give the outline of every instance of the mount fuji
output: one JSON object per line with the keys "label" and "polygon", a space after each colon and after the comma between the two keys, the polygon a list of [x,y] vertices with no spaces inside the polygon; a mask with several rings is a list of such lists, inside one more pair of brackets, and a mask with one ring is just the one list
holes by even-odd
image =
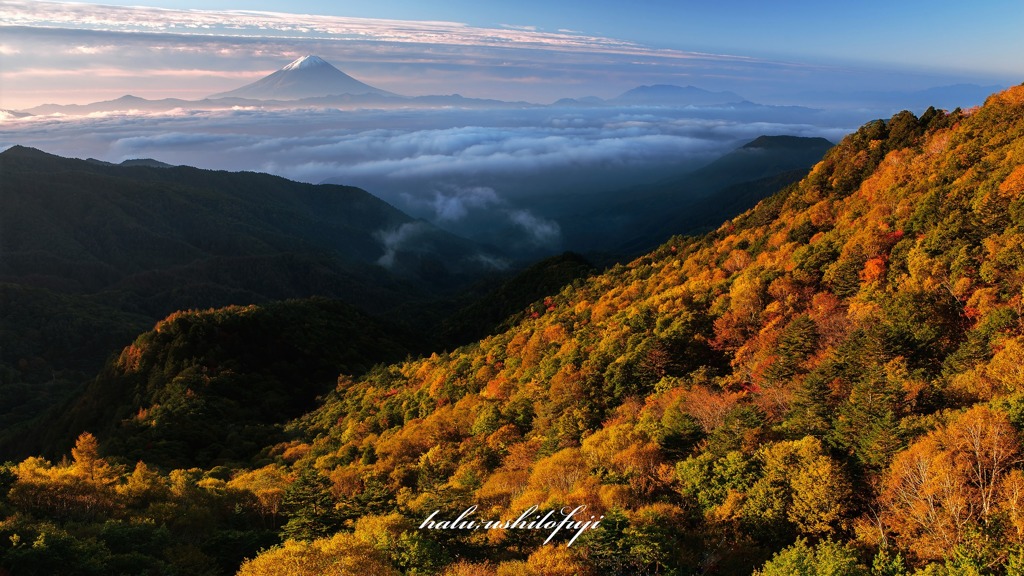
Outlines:
{"label": "mount fuji", "polygon": [[306,55],[296,60],[279,70],[255,82],[230,91],[212,95],[210,98],[242,98],[264,100],[294,100],[307,98],[348,94],[353,95],[371,94],[385,96],[394,96],[394,94],[374,87],[354,79],[318,56]]}

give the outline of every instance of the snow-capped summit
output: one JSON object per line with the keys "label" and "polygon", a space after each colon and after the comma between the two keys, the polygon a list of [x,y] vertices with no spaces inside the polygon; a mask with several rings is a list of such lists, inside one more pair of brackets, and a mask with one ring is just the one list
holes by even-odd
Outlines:
{"label": "snow-capped summit", "polygon": [[212,95],[211,98],[226,98],[233,97],[266,100],[287,100],[348,94],[353,95],[371,94],[388,96],[392,94],[361,82],[346,74],[318,56],[306,55],[294,61],[277,71],[255,82],[231,91]]}
{"label": "snow-capped summit", "polygon": [[319,66],[331,66],[329,63],[318,56],[312,55],[306,55],[295,60],[281,69],[285,71],[312,68]]}

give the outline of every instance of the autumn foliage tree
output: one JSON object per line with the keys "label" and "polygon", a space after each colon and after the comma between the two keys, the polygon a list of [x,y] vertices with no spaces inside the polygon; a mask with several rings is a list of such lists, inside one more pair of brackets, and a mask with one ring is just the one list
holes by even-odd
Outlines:
{"label": "autumn foliage tree", "polygon": [[1000,510],[1017,510],[1020,475],[1020,444],[1018,432],[1011,425],[1006,415],[980,404],[962,414],[951,423],[926,435],[896,457],[884,481],[880,500],[885,508],[887,525],[900,537],[900,541],[920,559],[941,559],[977,530],[998,537],[1011,536],[1013,540],[1019,537],[1014,529],[1004,534],[1005,527],[998,525]]}

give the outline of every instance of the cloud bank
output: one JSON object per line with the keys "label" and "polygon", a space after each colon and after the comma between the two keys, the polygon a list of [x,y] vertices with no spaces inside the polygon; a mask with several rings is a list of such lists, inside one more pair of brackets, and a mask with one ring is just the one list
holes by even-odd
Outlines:
{"label": "cloud bank", "polygon": [[86,155],[113,162],[140,157],[155,157],[163,161],[214,169],[260,170],[311,183],[335,177],[360,185],[374,183],[393,201],[409,182],[432,182],[429,190],[417,191],[438,219],[457,219],[468,204],[480,208],[494,202],[485,186],[504,195],[499,179],[571,169],[576,173],[590,169],[644,168],[709,160],[745,138],[778,133],[839,138],[857,125],[758,121],[730,118],[726,109],[717,117],[694,117],[692,110],[609,108],[596,109],[538,108],[515,110],[449,110],[343,111],[334,109],[193,111],[179,110],[168,113],[100,113],[81,118],[35,117],[0,124],[0,143],[31,145],[61,155],[78,157]]}

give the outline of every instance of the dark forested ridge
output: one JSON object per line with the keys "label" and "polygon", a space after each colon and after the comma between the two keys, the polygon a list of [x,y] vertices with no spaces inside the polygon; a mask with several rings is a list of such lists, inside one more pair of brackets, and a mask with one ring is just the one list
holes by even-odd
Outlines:
{"label": "dark forested ridge", "polygon": [[2,225],[0,232],[0,280],[73,293],[104,293],[132,300],[138,308],[159,315],[191,307],[232,303],[241,296],[255,301],[311,295],[338,296],[357,301],[363,308],[380,308],[395,304],[395,292],[411,288],[396,283],[407,278],[426,291],[457,285],[461,274],[480,270],[481,247],[413,219],[361,189],[332,185],[308,185],[265,174],[212,171],[185,167],[158,167],[147,164],[112,165],[57,157],[17,145],[0,154],[0,172],[4,177]]}
{"label": "dark forested ridge", "polygon": [[482,294],[470,294],[467,304],[442,321],[442,333],[444,343],[457,345],[475,341],[485,336],[504,331],[528,315],[542,312],[543,298],[558,291],[564,286],[578,282],[596,272],[596,268],[587,260],[579,254],[569,252],[545,259],[530,266]]}
{"label": "dark forested ridge", "polygon": [[71,391],[96,374],[105,359],[153,324],[147,316],[119,310],[115,307],[100,303],[87,296],[63,294],[49,290],[0,282],[0,460],[11,457],[21,457],[38,452],[38,447],[31,451],[20,449],[32,435],[26,427],[35,417],[63,401]]}
{"label": "dark forested ridge", "polygon": [[[54,408],[98,372],[105,361],[159,319],[175,311],[319,296],[341,300],[366,313],[387,314],[405,326],[432,325],[441,301],[493,272],[480,257],[494,253],[408,216],[366,192],[352,187],[303,184],[264,174],[223,172],[171,166],[150,160],[127,161],[119,165],[59,157],[16,145],[0,154],[0,398],[0,454],[24,457],[48,443],[25,426],[43,411]],[[381,347],[382,354],[365,356],[367,363],[392,359]],[[417,350],[433,349],[434,342],[423,338]]]}
{"label": "dark forested ridge", "polygon": [[[907,113],[867,124],[840,142],[804,177],[703,237],[677,237],[632,262],[571,284],[541,299],[506,330],[452,351],[373,368],[361,376],[342,375],[319,405],[287,425],[281,438],[238,467],[231,454],[194,468],[178,461],[151,466],[144,451],[108,430],[80,436],[67,461],[32,458],[0,468],[0,566],[14,574],[46,573],[51,566],[70,566],[68,574],[151,573],[260,575],[329,573],[478,575],[797,574],[892,575],[1011,575],[1024,571],[1024,321],[1024,85],[993,96],[977,111]],[[242,310],[168,318],[181,344],[162,348],[160,330],[144,336],[113,365],[123,387],[165,382],[191,403],[213,365],[171,359],[170,350],[190,350],[192,324],[213,328]],[[481,519],[511,519],[535,504],[545,510],[580,505],[605,518],[568,548],[565,535],[544,546],[545,531],[428,531],[415,528],[436,509],[451,519],[472,504]],[[131,422],[159,429],[161,414],[149,398]],[[211,354],[230,388],[234,350]],[[195,342],[211,342],[202,330]]]}
{"label": "dark forested ridge", "polygon": [[586,246],[590,252],[635,256],[649,251],[676,234],[692,235],[712,230],[724,220],[734,217],[789,184],[799,182],[833,145],[824,138],[785,136],[760,136],[698,169],[650,184],[594,194],[579,213],[561,218],[567,245]]}
{"label": "dark forested ridge", "polygon": [[317,397],[333,389],[339,373],[362,374],[377,363],[399,360],[424,347],[412,334],[373,318],[339,301],[318,298],[174,313],[143,334],[104,367],[79,395],[41,422],[32,436],[38,450],[52,452],[56,446],[66,450],[80,430],[94,430],[110,451],[130,460],[142,459],[166,469],[191,466],[237,465],[251,461],[261,449],[282,440],[282,425],[314,407]]}

